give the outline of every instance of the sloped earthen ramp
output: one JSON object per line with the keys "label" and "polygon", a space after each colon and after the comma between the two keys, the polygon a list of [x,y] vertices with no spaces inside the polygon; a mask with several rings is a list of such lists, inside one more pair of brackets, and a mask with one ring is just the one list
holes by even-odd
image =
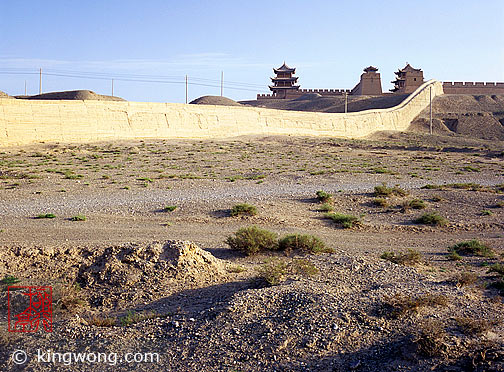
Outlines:
{"label": "sloped earthen ramp", "polygon": [[443,94],[442,84],[434,79],[425,83],[397,106],[385,109],[377,109],[351,113],[327,113],[286,111],[251,107],[204,105],[189,105],[170,103],[146,103],[136,102],[45,100],[0,99],[0,146],[20,145],[38,142],[74,142],[79,143],[115,139],[152,138],[223,138],[244,135],[298,135],[327,136],[351,138],[360,138],[365,137],[377,131],[390,130],[405,130],[411,122],[429,103],[429,91],[433,97]]}

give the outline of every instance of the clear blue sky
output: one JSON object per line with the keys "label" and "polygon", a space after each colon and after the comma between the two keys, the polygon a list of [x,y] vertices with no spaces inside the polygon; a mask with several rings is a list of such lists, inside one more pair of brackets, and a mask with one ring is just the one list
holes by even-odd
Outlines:
{"label": "clear blue sky", "polygon": [[[205,95],[220,95],[220,74],[224,71],[224,95],[237,100],[255,98],[255,93],[266,91],[273,68],[285,62],[295,68],[302,88],[352,88],[357,82],[364,66],[375,65],[381,70],[383,90],[390,89],[394,71],[408,62],[414,67],[423,69],[425,77],[446,81],[504,81],[504,0],[482,0],[322,1],[312,0],[268,1],[122,0],[78,1],[59,0],[33,1],[16,1],[0,0],[0,89],[12,95],[23,94],[26,79],[29,94],[38,94],[38,68],[53,75],[43,75],[43,91],[90,89],[102,94],[111,94],[110,78],[115,77],[115,94],[133,101],[185,102],[184,75],[189,75],[189,100]],[[133,82],[124,80],[160,80],[176,83]],[[53,74],[102,77],[98,79],[57,76]],[[235,86],[246,90],[233,90],[229,82],[249,84]]]}

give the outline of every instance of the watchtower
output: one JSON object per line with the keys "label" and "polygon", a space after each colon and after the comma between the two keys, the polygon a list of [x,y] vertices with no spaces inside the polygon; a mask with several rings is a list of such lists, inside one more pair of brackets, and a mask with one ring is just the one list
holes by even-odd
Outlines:
{"label": "watchtower", "polygon": [[295,68],[291,68],[284,62],[282,66],[278,68],[272,68],[276,76],[271,78],[273,85],[270,85],[269,88],[272,92],[274,97],[279,98],[287,98],[291,92],[297,92],[300,86],[294,84],[297,83],[298,77],[294,77],[295,72]]}

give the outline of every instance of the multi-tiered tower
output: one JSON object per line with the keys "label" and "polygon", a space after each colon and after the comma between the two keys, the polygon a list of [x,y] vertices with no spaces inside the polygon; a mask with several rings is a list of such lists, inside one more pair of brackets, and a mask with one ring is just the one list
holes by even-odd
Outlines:
{"label": "multi-tiered tower", "polygon": [[297,83],[298,77],[294,77],[295,72],[295,68],[291,68],[284,62],[282,66],[278,68],[272,68],[276,76],[271,78],[273,85],[270,85],[269,88],[272,92],[274,97],[279,98],[287,98],[293,92],[297,92],[300,86],[294,84]]}
{"label": "multi-tiered tower", "polygon": [[391,82],[394,84],[394,88],[389,91],[397,93],[403,93],[408,94],[414,92],[417,88],[423,84],[424,80],[423,75],[423,71],[420,69],[415,69],[408,63],[403,69],[399,69],[396,73],[396,80]]}

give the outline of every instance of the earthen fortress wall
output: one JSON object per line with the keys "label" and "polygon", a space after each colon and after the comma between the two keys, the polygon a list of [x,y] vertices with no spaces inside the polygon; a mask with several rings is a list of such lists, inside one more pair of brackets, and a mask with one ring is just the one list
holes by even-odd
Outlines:
{"label": "earthen fortress wall", "polygon": [[154,138],[187,138],[204,139],[234,137],[244,135],[292,135],[327,136],[353,138],[360,138],[382,130],[405,130],[413,119],[429,104],[429,91],[432,90],[432,97],[443,94],[443,87],[440,82],[432,80],[425,83],[398,106],[386,109],[379,109],[343,114],[287,111],[249,107],[193,105],[169,103],[116,102],[108,101],[50,101],[11,99],[0,99],[0,146],[22,145],[39,142],[50,142],[77,143],[119,139]]}

